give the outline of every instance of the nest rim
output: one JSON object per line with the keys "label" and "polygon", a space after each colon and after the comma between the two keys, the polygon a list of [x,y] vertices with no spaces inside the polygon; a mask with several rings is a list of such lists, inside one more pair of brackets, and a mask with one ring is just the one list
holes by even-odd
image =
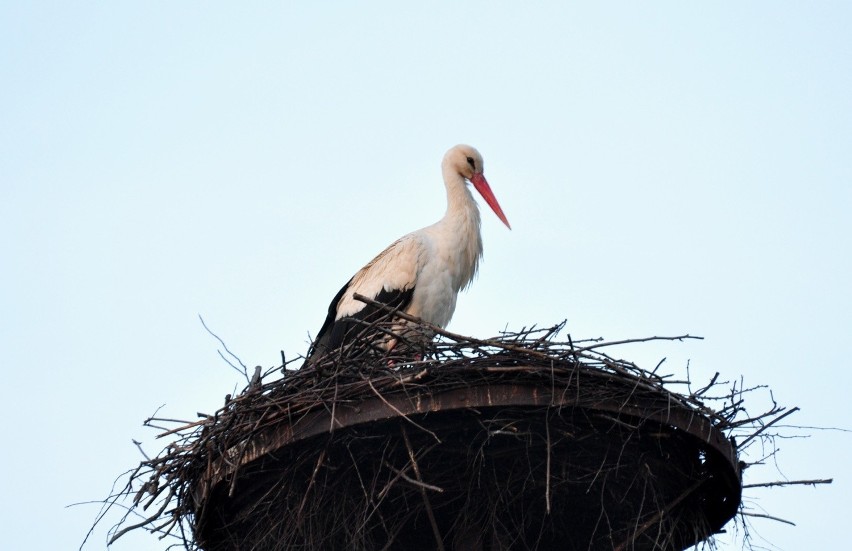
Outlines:
{"label": "nest rim", "polygon": [[595,412],[623,415],[643,420],[648,420],[683,431],[712,448],[724,460],[736,479],[741,478],[736,448],[723,432],[706,417],[692,409],[676,407],[650,412],[640,407],[614,399],[597,403],[593,406],[579,404],[573,393],[557,392],[553,389],[527,383],[485,383],[436,392],[421,391],[413,393],[399,393],[365,399],[355,404],[336,404],[332,410],[322,409],[305,414],[293,423],[284,421],[256,435],[241,452],[237,464],[221,457],[197,484],[196,500],[203,501],[211,488],[224,481],[241,467],[283,448],[322,434],[333,434],[335,430],[396,418],[403,418],[462,409],[513,406],[540,408],[579,408]]}

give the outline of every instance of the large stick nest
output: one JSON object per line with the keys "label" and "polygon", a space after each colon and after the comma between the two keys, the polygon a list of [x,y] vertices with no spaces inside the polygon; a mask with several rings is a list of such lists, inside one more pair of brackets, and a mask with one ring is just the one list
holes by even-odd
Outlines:
{"label": "large stick nest", "polygon": [[[735,515],[740,504],[741,471],[733,435],[747,443],[789,412],[777,406],[758,416],[748,417],[743,406],[744,388],[717,383],[717,376],[701,389],[607,354],[614,345],[652,340],[683,340],[691,336],[608,342],[560,337],[564,326],[506,332],[489,339],[473,339],[423,324],[396,312],[387,312],[338,351],[293,372],[284,365],[255,376],[238,396],[228,396],[222,409],[197,421],[162,430],[174,440],[155,458],[145,458],[113,500],[133,494],[129,512],[113,530],[112,541],[136,527],[173,537],[188,549],[222,550],[311,549],[608,549],[684,549],[711,536]],[[399,343],[390,353],[376,345],[376,335],[394,333]],[[402,335],[399,318],[408,320]],[[131,524],[131,512],[143,518]],[[165,420],[150,418],[149,426]]]}

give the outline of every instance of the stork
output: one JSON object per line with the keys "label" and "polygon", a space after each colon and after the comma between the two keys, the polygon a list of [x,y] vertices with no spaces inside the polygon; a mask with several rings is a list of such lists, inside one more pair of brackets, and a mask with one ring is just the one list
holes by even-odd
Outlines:
{"label": "stork", "polygon": [[[443,328],[448,324],[455,310],[458,292],[468,286],[476,274],[483,249],[480,231],[480,212],[467,183],[472,184],[501,221],[511,230],[509,223],[483,174],[483,159],[476,149],[467,145],[456,145],[443,156],[442,171],[447,197],[447,209],[443,218],[436,223],[403,236],[380,253],[354,275],[340,290],[332,300],[326,318],[309,351],[306,365],[343,345],[349,332],[362,328],[364,320],[375,320],[382,311],[378,307],[369,305],[354,298],[355,294],[362,295]],[[396,340],[387,340],[381,345],[388,350],[394,346]]]}

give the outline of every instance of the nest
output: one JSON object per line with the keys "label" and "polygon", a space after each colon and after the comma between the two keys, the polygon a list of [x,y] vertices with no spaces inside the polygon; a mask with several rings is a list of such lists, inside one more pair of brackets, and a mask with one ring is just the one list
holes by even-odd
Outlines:
{"label": "nest", "polygon": [[[139,527],[178,539],[186,549],[222,550],[323,549],[473,549],[656,550],[685,549],[715,534],[736,514],[741,502],[741,468],[733,435],[750,440],[788,413],[776,406],[755,418],[744,414],[742,387],[724,388],[715,378],[701,390],[607,354],[614,345],[662,338],[609,342],[560,338],[564,326],[524,329],[481,340],[450,333],[390,310],[337,352],[294,372],[285,365],[254,376],[241,394],[226,397],[224,407],[198,421],[161,429],[174,439],[157,458],[143,460],[117,497],[133,495],[130,511],[142,514],[142,521],[131,525],[127,515],[112,531],[113,540]],[[376,346],[376,335],[399,329],[399,317],[407,320],[404,335],[394,335],[400,344],[390,352]]]}

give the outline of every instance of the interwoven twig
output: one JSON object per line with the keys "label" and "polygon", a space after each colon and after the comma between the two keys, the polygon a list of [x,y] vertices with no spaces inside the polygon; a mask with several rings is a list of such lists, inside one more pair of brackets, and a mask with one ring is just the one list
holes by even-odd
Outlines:
{"label": "interwoven twig", "polygon": [[[777,405],[758,415],[747,415],[744,402],[751,389],[718,381],[718,375],[699,390],[691,391],[689,381],[677,381],[606,353],[616,345],[657,340],[679,341],[701,337],[686,335],[616,341],[560,339],[565,323],[545,328],[531,327],[485,339],[466,337],[427,324],[390,308],[386,316],[357,332],[348,344],[296,371],[289,369],[300,357],[257,376],[237,396],[228,396],[220,409],[193,422],[151,417],[144,424],[162,429],[160,436],[173,439],[157,457],[145,459],[131,472],[123,489],[107,501],[108,507],[132,495],[127,514],[112,531],[111,543],[130,530],[142,528],[166,537],[175,536],[186,549],[197,549],[198,524],[207,514],[208,501],[199,498],[199,488],[215,483],[214,471],[225,465],[230,477],[228,494],[233,497],[247,447],[254,437],[283,423],[295,424],[307,415],[324,409],[332,413],[339,406],[400,393],[437,392],[472,384],[477,379],[572,389],[582,376],[583,403],[590,405],[615,398],[693,411],[705,417],[728,437],[738,437],[742,443],[766,435],[765,430],[779,419],[793,412]],[[404,449],[394,451],[384,439],[380,453],[385,454],[390,480],[360,480],[368,514],[358,521],[363,524],[387,514],[378,507],[395,483],[413,485],[428,509],[428,493],[438,486],[424,479],[406,435]],[[317,514],[309,505],[309,499],[327,490],[320,485],[320,474],[329,457],[323,452],[303,455],[309,475],[296,512],[300,515]],[[546,497],[548,515],[552,499],[550,454],[548,455]],[[377,336],[391,336],[398,342],[390,351],[378,344]],[[395,466],[389,461],[401,453],[410,460],[406,467]],[[270,497],[262,493],[250,509],[258,512]],[[398,519],[380,518],[387,531],[393,531]],[[662,504],[655,510],[660,516],[675,504]],[[652,525],[653,514],[643,519],[643,531]],[[431,432],[409,418],[413,430]],[[300,535],[319,542],[321,533]],[[551,453],[551,434],[547,428],[547,454]],[[131,513],[143,516],[140,522],[130,523]],[[629,538],[622,543],[627,550],[634,540]],[[612,419],[615,423],[626,424],[623,419]],[[433,517],[430,528],[438,530]],[[147,510],[156,504],[153,514]]]}

